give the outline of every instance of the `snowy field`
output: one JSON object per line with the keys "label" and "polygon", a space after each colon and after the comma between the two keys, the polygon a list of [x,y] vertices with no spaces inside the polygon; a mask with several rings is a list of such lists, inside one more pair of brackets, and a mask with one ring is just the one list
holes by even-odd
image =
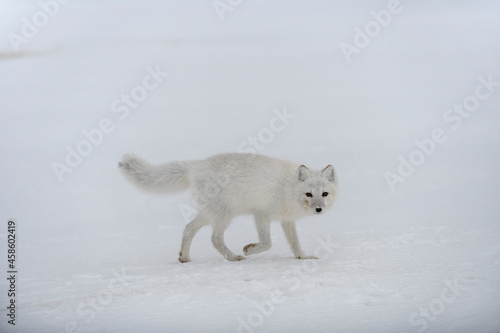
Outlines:
{"label": "snowy field", "polygon": [[[497,1],[201,1],[3,0],[0,4],[0,144],[3,157],[0,166],[0,332],[468,332],[500,333],[500,188],[500,6]],[[302,245],[308,254],[319,253],[320,260],[294,260],[279,223],[272,224],[273,249],[239,262],[227,262],[210,244],[210,227],[202,229],[193,241],[190,264],[177,261],[183,227],[194,215],[190,194],[163,196],[141,192],[129,184],[118,171],[117,164],[123,154],[132,151],[154,163],[204,158],[218,152],[252,151],[320,169],[330,163],[336,167],[340,185],[337,205],[327,213],[297,222]],[[227,246],[240,255],[245,244],[258,240],[252,217],[239,217],[226,232]],[[15,260],[8,261],[9,240],[16,254]]]}

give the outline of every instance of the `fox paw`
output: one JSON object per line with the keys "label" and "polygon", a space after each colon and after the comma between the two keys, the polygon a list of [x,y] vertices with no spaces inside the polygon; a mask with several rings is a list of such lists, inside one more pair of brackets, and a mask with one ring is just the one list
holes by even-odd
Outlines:
{"label": "fox paw", "polygon": [[246,257],[241,255],[236,255],[232,256],[226,256],[227,260],[232,261],[241,261],[246,259]]}
{"label": "fox paw", "polygon": [[297,256],[296,259],[301,259],[299,260],[308,259],[319,259],[318,257],[314,256],[300,255],[302,256]]}
{"label": "fox paw", "polygon": [[247,255],[254,254],[255,252],[251,250],[253,249],[258,245],[254,243],[250,243],[252,244],[249,244],[245,246],[244,245],[243,251],[245,255]]}
{"label": "fox paw", "polygon": [[256,254],[265,251],[269,250],[271,248],[271,244],[252,243],[247,245],[246,245],[243,249],[244,254],[247,255]]}
{"label": "fox paw", "polygon": [[191,261],[189,257],[190,256],[183,256],[182,252],[179,252],[179,256],[180,256],[178,260],[182,263],[185,263]]}

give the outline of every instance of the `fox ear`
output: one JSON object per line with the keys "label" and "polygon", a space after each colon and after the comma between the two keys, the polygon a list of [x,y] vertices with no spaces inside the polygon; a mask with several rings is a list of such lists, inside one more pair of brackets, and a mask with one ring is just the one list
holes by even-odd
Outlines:
{"label": "fox ear", "polygon": [[334,168],[332,165],[328,165],[328,166],[324,168],[322,172],[322,176],[326,178],[331,182],[337,183],[336,182],[336,177]]}
{"label": "fox ear", "polygon": [[299,181],[304,181],[308,178],[312,176],[312,174],[310,170],[304,165],[300,165],[297,171],[297,177]]}

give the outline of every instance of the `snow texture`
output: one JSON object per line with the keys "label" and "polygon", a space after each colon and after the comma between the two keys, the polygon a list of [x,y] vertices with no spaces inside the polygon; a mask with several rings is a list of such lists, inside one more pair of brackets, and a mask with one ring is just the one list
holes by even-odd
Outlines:
{"label": "snow texture", "polygon": [[[497,1],[192,1],[4,0],[0,5],[0,141],[2,156],[0,167],[0,332],[500,332],[500,215],[498,207],[500,171],[500,7]],[[190,194],[160,195],[143,193],[129,184],[116,167],[123,154],[135,152],[153,163],[204,158],[220,152],[253,151],[318,169],[334,164],[339,180],[338,202],[330,212],[298,221],[298,231],[304,251],[321,256],[319,260],[294,260],[278,222],[272,225],[273,248],[240,262],[228,262],[210,245],[210,227],[202,229],[193,242],[190,264],[177,261],[183,227],[194,215]],[[16,221],[16,326],[8,323],[9,290],[7,252],[9,218]],[[244,245],[258,240],[251,216],[238,217],[226,232],[227,246],[240,255]]]}

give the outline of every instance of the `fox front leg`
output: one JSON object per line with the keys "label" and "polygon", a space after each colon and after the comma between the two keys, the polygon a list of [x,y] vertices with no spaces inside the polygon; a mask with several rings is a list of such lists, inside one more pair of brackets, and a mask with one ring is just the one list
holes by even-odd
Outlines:
{"label": "fox front leg", "polygon": [[258,233],[259,241],[258,243],[253,243],[246,245],[243,249],[244,255],[249,255],[258,253],[269,250],[271,248],[272,244],[270,233],[270,219],[265,217],[256,215],[255,217],[255,221]]}
{"label": "fox front leg", "polygon": [[293,253],[297,259],[317,259],[319,257],[306,255],[301,246],[297,234],[295,221],[282,221],[281,224]]}

